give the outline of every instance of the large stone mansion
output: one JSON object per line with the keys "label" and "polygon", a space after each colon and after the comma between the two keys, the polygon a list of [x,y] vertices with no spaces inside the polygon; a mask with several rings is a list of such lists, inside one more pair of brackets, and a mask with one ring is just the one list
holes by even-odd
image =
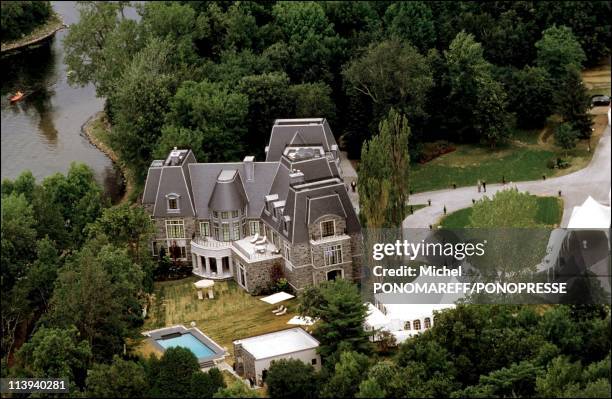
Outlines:
{"label": "large stone mansion", "polygon": [[143,205],[155,222],[156,232],[151,251],[157,256],[163,247],[174,259],[192,264],[194,274],[211,279],[233,279],[250,293],[257,294],[265,290],[280,276],[285,277],[294,289],[301,290],[306,286],[337,278],[358,279],[361,266],[362,244],[360,223],[347,193],[347,186],[343,180],[338,147],[327,121],[318,119],[281,119],[274,122],[264,162],[256,162],[253,156],[246,156],[242,162],[222,163],[198,163],[190,149],[173,149],[165,160],[154,160],[149,169],[142,200]]}

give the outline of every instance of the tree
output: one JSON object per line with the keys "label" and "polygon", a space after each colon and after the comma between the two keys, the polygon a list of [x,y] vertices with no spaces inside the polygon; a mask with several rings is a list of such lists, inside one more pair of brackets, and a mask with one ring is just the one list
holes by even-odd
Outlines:
{"label": "tree", "polygon": [[255,398],[260,397],[257,391],[252,390],[247,387],[244,383],[240,381],[235,381],[231,386],[218,390],[213,396],[213,398]]}
{"label": "tree", "polygon": [[210,30],[209,21],[205,13],[198,14],[190,5],[171,2],[152,2],[144,4],[141,9],[142,19],[141,28],[147,40],[154,38],[167,41],[173,45],[173,52],[169,55],[175,65],[194,65],[199,61],[197,52],[196,43],[201,40],[210,39]]}
{"label": "tree", "polygon": [[371,349],[367,334],[363,328],[363,323],[366,316],[367,310],[355,285],[345,280],[336,280],[321,283],[318,287],[307,288],[301,298],[300,305],[300,312],[304,315],[319,318],[316,329],[314,334],[320,342],[319,352],[324,360],[337,351],[342,342],[348,349],[367,354]]}
{"label": "tree", "polygon": [[542,37],[535,45],[537,49],[537,65],[547,70],[552,80],[557,84],[564,78],[568,66],[580,69],[586,57],[580,44],[576,39],[571,29],[565,26],[558,26],[554,25],[542,32]]}
{"label": "tree", "polygon": [[379,118],[388,113],[390,108],[395,107],[410,118],[424,117],[424,106],[425,100],[433,83],[430,67],[427,58],[418,53],[416,48],[407,43],[403,43],[396,39],[392,39],[375,44],[371,44],[362,56],[352,60],[344,69],[342,74],[352,88],[368,96],[375,106],[375,113]]}
{"label": "tree", "polygon": [[226,388],[226,385],[222,373],[216,368],[212,368],[205,372],[193,372],[191,379],[191,386],[190,397],[205,398],[212,398],[217,391]]}
{"label": "tree", "polygon": [[323,117],[327,119],[330,125],[334,126],[334,122],[336,117],[336,110],[335,105],[331,98],[331,89],[327,84],[320,82],[315,83],[305,83],[297,85],[293,85],[289,87],[289,92],[295,107],[294,116],[298,118],[319,117]]}
{"label": "tree", "polygon": [[473,36],[462,31],[455,38],[449,46],[449,50],[444,52],[448,68],[448,73],[451,89],[450,102],[453,106],[449,108],[450,114],[449,118],[451,126],[455,127],[460,139],[467,139],[487,141],[493,147],[497,142],[506,138],[508,134],[506,127],[508,117],[505,108],[506,95],[501,84],[493,78],[491,64],[484,59],[482,47]]}
{"label": "tree", "polygon": [[247,147],[253,151],[264,148],[268,141],[274,120],[287,117],[292,113],[291,98],[289,94],[289,77],[283,72],[275,72],[258,75],[246,76],[241,79],[238,84],[238,91],[248,97],[248,111],[245,123],[248,126]]}
{"label": "tree", "polygon": [[54,285],[61,262],[55,246],[53,242],[47,238],[45,238],[36,242],[37,258],[27,271],[26,280],[29,294],[28,298],[31,304],[37,309],[47,310],[52,293]]}
{"label": "tree", "polygon": [[317,377],[315,371],[311,365],[303,363],[300,359],[280,359],[272,362],[268,370],[265,382],[268,388],[268,393],[271,398],[291,398],[295,397],[310,398],[317,398]]}
{"label": "tree", "polygon": [[587,90],[582,80],[579,70],[573,67],[568,67],[564,76],[560,84],[559,90],[556,91],[554,97],[557,110],[562,117],[564,121],[570,123],[574,130],[578,132],[579,137],[584,138],[589,138],[592,133],[592,116],[590,113],[591,100]]}
{"label": "tree", "polygon": [[400,227],[405,215],[409,189],[409,163],[408,142],[411,131],[405,116],[391,109],[385,119],[380,122],[378,135],[374,137],[364,145],[362,152],[358,183],[361,207],[367,226],[371,228],[377,228]]}
{"label": "tree", "polygon": [[578,132],[572,128],[574,127],[569,123],[562,123],[555,129],[554,136],[556,145],[557,145],[566,151],[566,157],[567,155],[567,151],[575,147],[578,140]]}
{"label": "tree", "polygon": [[119,353],[123,348],[123,339],[131,329],[142,325],[141,310],[137,297],[142,288],[143,273],[139,266],[132,263],[125,250],[120,250],[102,242],[91,241],[75,255],[74,255],[60,271],[51,301],[52,312],[48,315],[48,323],[58,327],[76,326],[82,337],[88,341],[96,361],[110,361],[113,355]]}
{"label": "tree", "polygon": [[411,382],[404,380],[396,363],[385,360],[376,363],[367,371],[367,378],[362,381],[359,387],[359,392],[355,395],[362,398],[375,397],[381,398],[388,397],[401,397],[405,395],[405,386]]}
{"label": "tree", "polygon": [[153,364],[149,366],[148,379],[151,385],[149,395],[153,397],[158,397],[177,398],[189,396],[192,386],[191,384],[194,373],[201,373],[200,368],[196,356],[189,349],[182,347],[172,347],[167,349],[159,360],[153,357],[150,360]]}
{"label": "tree", "polygon": [[32,244],[36,237],[35,222],[32,208],[23,194],[10,194],[12,195],[2,197],[1,239],[2,253],[2,291],[10,289],[18,278],[22,277],[25,273],[25,264],[34,259],[35,253],[34,248]]}
{"label": "tree", "polygon": [[[42,182],[43,192],[38,200],[48,202],[50,207],[59,209],[62,216],[64,229],[68,231],[68,239],[66,243],[71,248],[78,248],[85,240],[84,228],[97,218],[108,204],[108,200],[96,180],[92,169],[84,164],[72,163],[66,177],[58,173],[47,177]],[[43,212],[48,207],[40,206],[39,212]],[[53,230],[53,235],[60,235]],[[54,220],[57,224],[60,220]]]}
{"label": "tree", "polygon": [[173,48],[170,42],[155,39],[148,42],[146,47],[131,58],[131,62],[121,76],[117,89],[109,99],[115,123],[110,135],[112,147],[119,152],[122,160],[134,173],[139,182],[144,181],[152,157],[151,156],[160,135],[169,100],[174,90],[175,83],[169,58]]}
{"label": "tree", "polygon": [[57,378],[61,376],[69,379],[69,383],[80,387],[84,384],[87,367],[91,358],[91,350],[86,340],[81,340],[75,328],[65,329],[43,328],[37,330],[28,342],[24,344],[16,354],[19,364],[26,372],[27,376],[39,378]]}
{"label": "tree", "polygon": [[147,392],[148,384],[144,368],[137,362],[122,359],[115,355],[110,365],[106,364],[94,364],[92,368],[88,372],[86,383],[87,389],[87,396],[92,397],[117,398],[123,398],[142,397]]}
{"label": "tree", "polygon": [[511,75],[510,81],[506,89],[508,96],[508,110],[514,112],[516,116],[517,125],[522,128],[540,128],[544,126],[547,118],[553,111],[553,102],[550,101],[553,96],[553,90],[549,76],[546,70],[540,67],[535,67],[527,66],[520,70],[514,70]]}
{"label": "tree", "polygon": [[123,10],[128,2],[120,1],[111,3],[105,2],[85,2],[79,3],[79,22],[72,25],[64,40],[65,60],[69,70],[73,71],[69,76],[69,82],[83,86],[92,82],[96,87],[97,96],[108,96],[118,87],[117,80],[133,55],[141,46],[141,42],[137,39],[134,29],[134,23],[126,20]]}
{"label": "tree", "polygon": [[387,32],[391,35],[407,41],[418,48],[421,52],[425,52],[434,46],[436,39],[436,31],[432,12],[427,3],[420,1],[412,2],[393,2],[387,9],[385,13],[384,18],[387,28]]}
{"label": "tree", "polygon": [[334,366],[334,370],[328,382],[322,388],[321,397],[332,398],[345,398],[354,397],[358,390],[361,382],[364,378],[370,364],[369,358],[365,355],[351,351],[345,351],[340,354],[339,360]]}
{"label": "tree", "polygon": [[50,1],[23,1],[19,2],[1,2],[1,20],[0,39],[4,42],[19,38],[29,33],[38,26],[45,23],[52,13],[52,9]]}
{"label": "tree", "polygon": [[339,39],[333,29],[333,25],[329,22],[321,5],[315,2],[278,2],[273,6],[272,13],[276,25],[281,31],[289,53],[288,64],[285,69],[294,82],[314,82],[319,81],[330,82],[333,76],[330,72],[330,66],[337,54],[341,51]]}
{"label": "tree", "polygon": [[480,383],[476,386],[467,387],[464,391],[466,397],[478,397],[477,393],[484,393],[488,396],[497,397],[532,397],[535,393],[535,388],[536,378],[540,370],[527,360],[522,362],[513,364],[509,367],[494,371],[488,374],[480,377]]}
{"label": "tree", "polygon": [[127,204],[120,204],[114,207],[105,209],[102,214],[90,228],[90,235],[100,234],[104,234],[110,243],[118,246],[125,245],[132,261],[140,265],[146,252],[148,259],[148,244],[154,232],[154,226],[147,212],[141,207],[133,207]]}
{"label": "tree", "polygon": [[225,162],[239,159],[243,153],[242,149],[246,131],[245,124],[248,108],[248,100],[246,95],[230,91],[220,83],[185,81],[181,86],[170,103],[170,107],[156,152],[157,157],[166,157],[170,150],[176,146],[191,148],[199,162]]}

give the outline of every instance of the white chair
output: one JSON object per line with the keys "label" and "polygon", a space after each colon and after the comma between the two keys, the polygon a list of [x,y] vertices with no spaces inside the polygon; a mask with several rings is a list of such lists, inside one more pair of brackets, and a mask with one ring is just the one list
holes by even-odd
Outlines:
{"label": "white chair", "polygon": [[259,233],[256,233],[250,241],[250,243],[254,244],[257,240],[258,242],[259,237]]}
{"label": "white chair", "polygon": [[197,292],[198,298],[199,300],[203,300],[204,298],[203,299],[203,294],[201,290],[198,290]]}
{"label": "white chair", "polygon": [[265,249],[266,249],[265,245],[258,245],[255,247],[256,251],[256,252],[261,253],[265,253]]}
{"label": "white chair", "polygon": [[214,299],[214,294],[212,289],[208,291],[208,299]]}
{"label": "white chair", "polygon": [[278,316],[286,314],[287,310],[287,308],[284,308],[283,310],[277,313],[276,312],[276,316]]}
{"label": "white chair", "polygon": [[265,244],[267,240],[265,236],[263,237],[261,237],[257,242],[256,240],[255,245],[260,245]]}
{"label": "white chair", "polygon": [[283,307],[283,305],[282,305],[277,308],[273,310],[272,309],[272,313],[276,313],[282,311]]}

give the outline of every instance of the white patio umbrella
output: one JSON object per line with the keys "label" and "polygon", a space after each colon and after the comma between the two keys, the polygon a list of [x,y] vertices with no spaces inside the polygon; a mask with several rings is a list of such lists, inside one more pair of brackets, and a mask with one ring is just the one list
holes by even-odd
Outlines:
{"label": "white patio umbrella", "polygon": [[194,286],[198,289],[208,289],[209,291],[209,297],[212,298],[212,288],[214,285],[214,281],[212,280],[207,279],[203,279],[194,283]]}
{"label": "white patio umbrella", "polygon": [[199,289],[203,289],[210,288],[214,285],[214,281],[212,280],[206,279],[202,279],[194,283],[195,287]]}

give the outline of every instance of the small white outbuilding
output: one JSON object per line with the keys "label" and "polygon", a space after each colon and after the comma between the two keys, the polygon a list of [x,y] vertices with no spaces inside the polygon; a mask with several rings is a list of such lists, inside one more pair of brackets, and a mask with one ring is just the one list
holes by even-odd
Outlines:
{"label": "small white outbuilding", "polygon": [[239,375],[249,380],[254,384],[262,385],[272,361],[283,359],[296,359],[313,366],[316,370],[320,370],[321,360],[317,352],[320,343],[300,327],[293,328],[233,341],[235,362],[234,369]]}

